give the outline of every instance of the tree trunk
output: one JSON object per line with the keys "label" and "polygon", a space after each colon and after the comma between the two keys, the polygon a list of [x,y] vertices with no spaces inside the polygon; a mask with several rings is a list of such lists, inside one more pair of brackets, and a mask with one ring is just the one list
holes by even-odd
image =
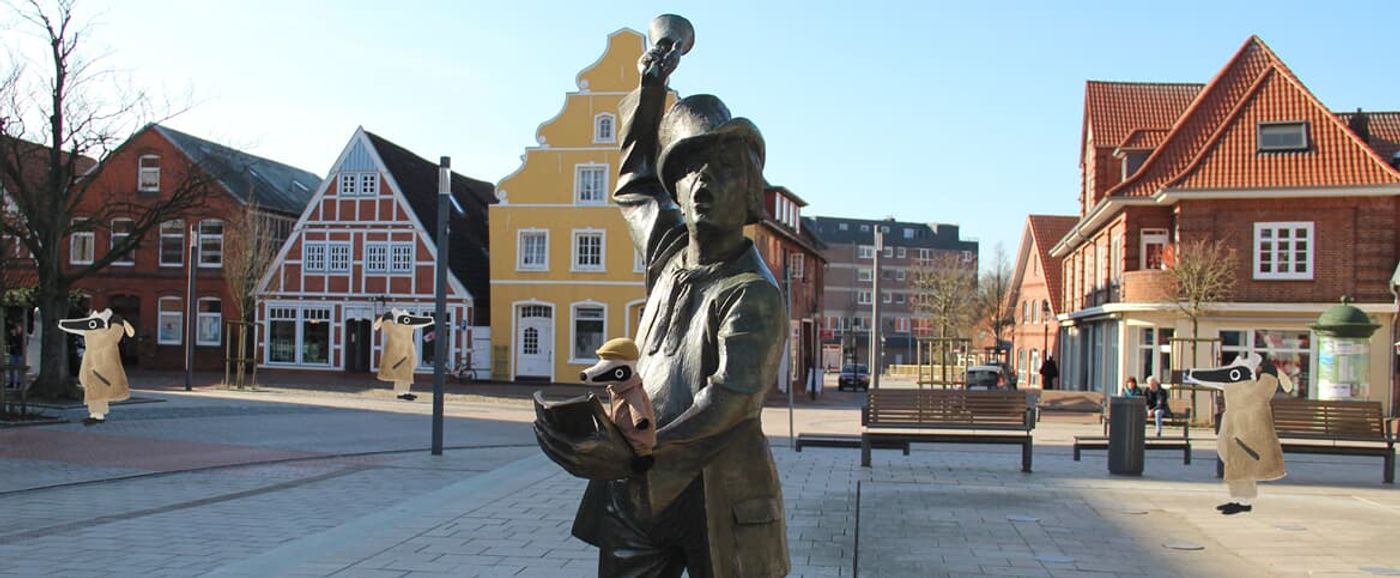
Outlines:
{"label": "tree trunk", "polygon": [[82,391],[75,384],[69,372],[68,359],[68,334],[58,329],[58,321],[68,316],[70,309],[67,289],[63,288],[47,291],[40,291],[37,300],[43,326],[41,346],[41,356],[40,373],[30,393],[36,397],[48,399],[82,399]]}

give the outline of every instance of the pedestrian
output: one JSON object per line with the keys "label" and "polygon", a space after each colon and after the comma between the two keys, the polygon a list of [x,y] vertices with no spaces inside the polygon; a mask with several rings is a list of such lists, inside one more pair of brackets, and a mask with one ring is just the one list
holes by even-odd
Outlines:
{"label": "pedestrian", "polygon": [[1139,387],[1138,382],[1135,376],[1127,376],[1125,384],[1120,393],[1120,396],[1127,397],[1137,397],[1142,395],[1142,391]]}
{"label": "pedestrian", "polygon": [[1237,356],[1233,364],[1220,368],[1187,370],[1186,381],[1223,392],[1227,406],[1220,418],[1217,451],[1224,466],[1224,475],[1231,501],[1216,507],[1224,516],[1253,511],[1251,501],[1257,497],[1257,482],[1281,479],[1286,473],[1281,447],[1274,429],[1271,402],[1277,388],[1292,394],[1293,384],[1287,374],[1279,371],[1271,362],[1254,352],[1248,352]]}
{"label": "pedestrian", "polygon": [[1050,390],[1054,389],[1056,379],[1059,377],[1059,369],[1052,355],[1047,353],[1046,357],[1040,368],[1041,381],[1043,389]]}
{"label": "pedestrian", "polygon": [[1158,379],[1154,376],[1149,376],[1146,381],[1147,389],[1143,392],[1146,402],[1147,412],[1154,418],[1156,436],[1161,437],[1164,417],[1171,417],[1171,410],[1168,403],[1166,390],[1162,388]]}
{"label": "pedestrian", "polygon": [[24,335],[21,324],[11,323],[6,338],[6,346],[9,367],[8,376],[8,384],[12,389],[21,387],[22,376]]}

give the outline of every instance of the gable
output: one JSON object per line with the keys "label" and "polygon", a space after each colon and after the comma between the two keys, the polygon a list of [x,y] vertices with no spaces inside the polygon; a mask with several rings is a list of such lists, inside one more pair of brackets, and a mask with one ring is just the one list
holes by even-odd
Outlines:
{"label": "gable", "polygon": [[[1319,106],[1304,92],[1277,71],[1268,69],[1245,97],[1233,118],[1225,124],[1218,137],[1207,146],[1185,172],[1170,182],[1168,186],[1189,189],[1228,189],[1357,186],[1395,183],[1398,179],[1392,170],[1377,162],[1373,151],[1361,142],[1327,110]],[[1310,148],[1297,152],[1259,152],[1256,147],[1259,123],[1306,121]]]}

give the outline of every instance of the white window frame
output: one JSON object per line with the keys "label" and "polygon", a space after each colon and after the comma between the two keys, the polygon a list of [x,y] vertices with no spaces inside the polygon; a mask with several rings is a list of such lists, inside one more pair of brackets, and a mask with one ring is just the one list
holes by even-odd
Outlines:
{"label": "white window frame", "polygon": [[895,300],[895,304],[906,304],[906,294],[903,292],[897,292],[894,294]]}
{"label": "white window frame", "polygon": [[857,304],[860,305],[868,305],[872,304],[873,300],[872,292],[869,290],[856,290]]}
{"label": "white window frame", "polygon": [[[609,113],[600,113],[594,116],[594,125],[593,143],[612,143],[616,142],[617,134],[617,120],[616,115]],[[604,120],[608,122],[605,126]],[[607,130],[603,129],[606,125]]]}
{"label": "white window frame", "polygon": [[[1152,245],[1161,245],[1160,255],[1165,255],[1165,251],[1169,241],[1168,229],[1154,228],[1145,228],[1140,230],[1140,249],[1138,262],[1139,270],[1148,270],[1147,257],[1149,253],[1148,247]],[[1163,258],[1160,268],[1164,269],[1166,264]]]}
{"label": "white window frame", "polygon": [[[138,176],[137,191],[151,193],[160,191],[160,184],[161,176],[159,155],[148,154],[138,157]],[[155,161],[153,166],[145,166],[148,159]]]}
{"label": "white window frame", "polygon": [[608,338],[608,306],[604,303],[593,301],[583,301],[570,304],[570,323],[569,327],[570,335],[568,346],[570,364],[595,364],[598,359],[595,354],[585,357],[575,357],[575,348],[578,335],[578,329],[577,325],[580,320],[578,314],[579,310],[584,308],[601,310],[602,331],[601,335],[605,343]]}
{"label": "white window frame", "polygon": [[906,248],[901,246],[896,248],[896,254],[897,258],[901,258],[902,259],[907,257],[907,252]]}
{"label": "white window frame", "polygon": [[873,279],[873,269],[861,268],[857,270],[857,282],[871,282]]}
{"label": "white window frame", "polygon": [[378,172],[366,172],[360,173],[358,179],[359,183],[358,192],[358,196],[378,196],[380,181]]}
{"label": "white window frame", "polygon": [[[315,367],[332,367],[335,360],[334,355],[336,332],[333,322],[331,306],[307,306],[299,309],[298,314],[296,340],[297,364]],[[318,363],[305,361],[306,344],[305,333],[305,326],[313,320],[309,314],[314,312],[318,314],[314,320],[328,324],[328,333],[326,357],[325,363]]]}
{"label": "white window frame", "polygon": [[[517,236],[517,252],[516,271],[549,271],[549,230],[537,228],[518,229]],[[543,243],[543,260],[537,264],[527,263],[526,236],[541,238]]]}
{"label": "white window frame", "polygon": [[347,172],[345,173],[340,173],[338,179],[337,196],[358,196],[358,191],[359,177],[358,173]]}
{"label": "white window frame", "polygon": [[793,253],[789,255],[789,268],[792,279],[803,279],[805,276],[805,254],[801,253]]}
{"label": "white window frame", "polygon": [[[583,163],[575,165],[574,180],[574,195],[575,203],[579,205],[606,205],[608,201],[609,175],[608,165],[597,163]],[[599,181],[598,198],[594,199],[583,199],[585,180],[584,176],[586,172],[600,174],[602,179]]]}
{"label": "white window frame", "polygon": [[898,333],[910,333],[912,329],[911,319],[908,317],[896,317],[894,320],[894,331]]}
{"label": "white window frame", "polygon": [[[73,230],[70,234],[70,264],[79,265],[93,264],[95,258],[95,230],[83,231]],[[92,225],[87,219],[77,218],[72,221],[74,229],[80,226],[91,229]],[[80,255],[84,252],[79,249],[85,249],[85,255]]]}
{"label": "white window frame", "polygon": [[[109,252],[113,250],[118,244],[120,239],[124,239],[130,236],[132,228],[134,228],[134,220],[129,218],[116,218],[111,221],[109,232]],[[126,255],[115,260],[111,264],[114,266],[133,266],[135,263],[134,259],[135,253],[135,249],[126,253]],[[117,223],[124,222],[129,224],[131,228],[125,233],[118,233]]]}
{"label": "white window frame", "polygon": [[304,272],[312,272],[321,273],[326,272],[328,261],[328,247],[326,242],[304,242],[302,260],[302,264]]}
{"label": "white window frame", "polygon": [[893,295],[891,291],[882,291],[882,303],[889,304],[893,303]]}
{"label": "white window frame", "polygon": [[[1256,143],[1258,152],[1279,152],[1306,151],[1310,149],[1311,143],[1309,122],[1305,120],[1296,120],[1292,121],[1266,122],[1258,123],[1256,129]],[[1265,131],[1271,129],[1291,129],[1296,128],[1301,137],[1301,143],[1294,143],[1278,145],[1266,145],[1264,141]]]}
{"label": "white window frame", "polygon": [[[329,273],[346,273],[350,272],[353,264],[353,250],[350,242],[328,242],[326,253],[326,266],[325,271]],[[343,263],[337,263],[337,256],[343,257]],[[344,253],[338,256],[337,253]]]}
{"label": "white window frame", "polygon": [[[196,346],[217,346],[222,344],[222,300],[216,297],[202,297],[197,300],[196,315],[197,313],[196,336]],[[205,322],[210,319],[213,320],[216,336],[212,341],[204,339],[203,334],[203,329]],[[201,306],[205,303],[218,303],[220,310],[217,312],[204,312]]]}
{"label": "white window frame", "polygon": [[[203,219],[196,224],[198,233],[197,238],[199,245],[198,268],[213,269],[223,268],[224,263],[223,259],[224,247],[224,232],[226,228],[226,223],[219,219]],[[205,249],[213,245],[217,245],[217,262],[206,262],[206,258],[211,252]],[[219,234],[215,234],[204,232],[205,224],[219,224]]]}
{"label": "white window frame", "polygon": [[365,252],[364,269],[365,273],[380,274],[384,274],[389,272],[389,248],[390,244],[386,242],[365,242]]}
{"label": "white window frame", "polygon": [[[299,309],[293,305],[269,305],[266,310],[267,314],[263,328],[264,336],[264,358],[269,365],[292,366],[298,364],[299,334],[300,329],[299,320]],[[273,337],[272,325],[279,322],[285,323],[289,322],[293,324],[291,360],[273,360]]]}
{"label": "white window frame", "polygon": [[[580,272],[606,272],[606,231],[601,229],[574,229],[572,237],[572,248],[571,271]],[[596,237],[598,241],[598,264],[594,265],[581,264],[580,239],[584,237]]]}
{"label": "white window frame", "polygon": [[[1314,222],[1293,221],[1291,222],[1255,222],[1253,229],[1253,248],[1251,262],[1252,278],[1258,280],[1313,280],[1316,243]],[[1298,241],[1297,233],[1300,229],[1306,231],[1306,237],[1302,239],[1307,243],[1305,251],[1305,272],[1297,272],[1295,266],[1299,263],[1296,259],[1299,251],[1295,248]],[[1261,254],[1264,240],[1260,234],[1267,230],[1271,232],[1269,253],[1271,257],[1269,272],[1261,272]],[[1280,252],[1278,232],[1282,230],[1289,230],[1289,248],[1285,251]],[[1285,272],[1278,272],[1280,262],[1277,258],[1281,255],[1287,255]]]}
{"label": "white window frame", "polygon": [[[187,241],[186,236],[187,232],[183,220],[176,219],[162,222],[159,228],[159,232],[160,244],[158,248],[158,262],[160,267],[183,267],[187,250]],[[164,249],[166,239],[176,237],[175,234],[167,232],[167,225],[173,225],[178,229],[179,246],[180,248],[178,260],[173,262],[167,261]]]}
{"label": "white window frame", "polygon": [[907,274],[906,270],[902,269],[898,269],[895,273],[897,281],[905,281],[907,278]]}
{"label": "white window frame", "polygon": [[[170,296],[158,298],[157,308],[158,318],[157,331],[158,345],[181,345],[183,333],[185,328],[183,318],[185,311],[182,298]],[[169,337],[160,331],[165,319],[170,316],[175,317],[177,330],[174,337]],[[172,311],[166,311],[162,304],[167,302],[174,302],[178,306]]]}
{"label": "white window frame", "polygon": [[884,254],[883,257],[888,259],[894,257],[894,248],[891,246],[886,246],[883,251]]}
{"label": "white window frame", "polygon": [[416,266],[416,243],[412,242],[398,242],[389,244],[388,272],[391,274],[412,274]]}
{"label": "white window frame", "polygon": [[874,246],[870,245],[860,245],[858,248],[858,253],[859,259],[869,260],[874,258],[875,252]]}

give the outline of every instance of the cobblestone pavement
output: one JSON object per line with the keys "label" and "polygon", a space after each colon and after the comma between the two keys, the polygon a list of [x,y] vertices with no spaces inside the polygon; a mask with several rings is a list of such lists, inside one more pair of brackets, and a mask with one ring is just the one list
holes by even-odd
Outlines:
{"label": "cobblestone pavement", "polygon": [[[153,394],[169,401],[115,409],[112,421],[96,428],[62,425],[0,431],[0,576],[593,576],[597,552],[567,533],[583,486],[539,455],[528,433],[529,407],[509,404],[449,404],[448,445],[473,445],[435,457],[412,449],[426,446],[428,405],[354,395],[319,396],[304,392]],[[1186,467],[1175,452],[1151,452],[1143,478],[1108,476],[1102,451],[1072,462],[1066,440],[1099,429],[1093,417],[1050,418],[1038,426],[1034,474],[1019,473],[1019,448],[917,444],[911,456],[876,450],[872,468],[860,468],[855,450],[813,449],[797,454],[786,448],[787,413],[772,407],[764,413],[784,487],[794,576],[839,577],[864,576],[1332,576],[1400,573],[1400,551],[1392,545],[1400,520],[1400,493],[1380,483],[1380,459],[1288,455],[1289,477],[1263,486],[1254,513],[1221,517],[1211,507],[1224,500],[1208,439],[1199,441],[1194,463]],[[798,411],[798,431],[853,432],[859,418],[846,398],[830,395],[825,403]]]}

